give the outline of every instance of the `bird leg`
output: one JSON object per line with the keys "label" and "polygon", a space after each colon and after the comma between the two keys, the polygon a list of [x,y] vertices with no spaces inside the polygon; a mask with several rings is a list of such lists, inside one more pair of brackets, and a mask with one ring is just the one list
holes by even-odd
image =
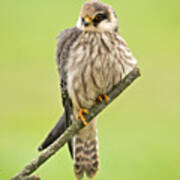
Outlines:
{"label": "bird leg", "polygon": [[105,94],[102,95],[105,100],[106,103],[108,103],[109,99],[109,97]]}
{"label": "bird leg", "polygon": [[89,125],[88,124],[84,116],[84,114],[87,115],[88,114],[88,110],[86,109],[80,108],[80,109],[77,116],[76,115],[76,120],[78,120],[80,118],[85,126]]}
{"label": "bird leg", "polygon": [[106,94],[102,94],[104,95],[101,95],[97,97],[97,101],[102,102],[103,98],[107,104],[109,100],[109,98]]}
{"label": "bird leg", "polygon": [[102,102],[103,100],[101,96],[98,96],[97,101]]}

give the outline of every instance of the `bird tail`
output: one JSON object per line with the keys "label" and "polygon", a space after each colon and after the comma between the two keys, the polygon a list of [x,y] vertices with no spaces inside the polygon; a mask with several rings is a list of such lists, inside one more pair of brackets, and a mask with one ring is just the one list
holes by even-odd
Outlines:
{"label": "bird tail", "polygon": [[93,178],[98,170],[99,161],[98,156],[98,144],[96,128],[93,127],[95,122],[93,122],[94,120],[92,122],[88,124],[88,126],[81,130],[74,138],[73,154],[74,164],[74,170],[77,180],[81,180],[83,177],[85,172],[89,178]]}
{"label": "bird tail", "polygon": [[[49,133],[43,142],[39,147],[38,150],[41,151],[45,149],[51,145],[54,141],[56,141],[57,138],[61,136],[68,127],[69,127],[70,123],[67,124],[66,120],[66,116],[64,112],[63,114],[60,118],[56,125],[55,126]],[[70,141],[69,140],[68,145],[71,156],[71,158],[73,154],[72,153],[72,142]]]}

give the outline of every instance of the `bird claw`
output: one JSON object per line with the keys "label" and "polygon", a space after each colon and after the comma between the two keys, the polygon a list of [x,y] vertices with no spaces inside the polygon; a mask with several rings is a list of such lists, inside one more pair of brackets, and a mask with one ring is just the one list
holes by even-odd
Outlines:
{"label": "bird claw", "polygon": [[105,100],[106,103],[110,102],[109,101],[109,97],[105,94],[103,94],[103,96]]}
{"label": "bird claw", "polygon": [[86,109],[81,108],[79,111],[77,116],[76,119],[77,120],[80,118],[84,125],[87,126],[88,124],[85,117],[84,118],[84,114],[87,115],[88,114],[88,110]]}
{"label": "bird claw", "polygon": [[104,95],[98,96],[97,101],[102,102],[103,100],[104,99],[107,104],[109,102],[109,98],[106,94],[102,94]]}
{"label": "bird claw", "polygon": [[104,101],[103,100],[101,96],[98,96],[97,100],[100,102]]}

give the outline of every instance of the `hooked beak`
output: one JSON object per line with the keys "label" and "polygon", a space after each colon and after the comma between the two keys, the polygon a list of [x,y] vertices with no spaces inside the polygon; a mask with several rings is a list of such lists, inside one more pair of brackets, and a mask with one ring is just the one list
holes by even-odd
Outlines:
{"label": "hooked beak", "polygon": [[88,16],[87,15],[84,19],[83,23],[85,27],[89,26],[92,22],[91,18]]}

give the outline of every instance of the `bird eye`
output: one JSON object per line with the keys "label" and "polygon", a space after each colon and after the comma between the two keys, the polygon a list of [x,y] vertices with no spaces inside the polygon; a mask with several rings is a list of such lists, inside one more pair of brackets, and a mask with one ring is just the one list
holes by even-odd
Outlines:
{"label": "bird eye", "polygon": [[97,14],[93,20],[93,23],[95,27],[102,21],[105,19],[108,19],[108,15],[106,14]]}
{"label": "bird eye", "polygon": [[95,18],[97,21],[101,21],[101,20],[105,19],[105,15],[103,14],[97,14]]}

